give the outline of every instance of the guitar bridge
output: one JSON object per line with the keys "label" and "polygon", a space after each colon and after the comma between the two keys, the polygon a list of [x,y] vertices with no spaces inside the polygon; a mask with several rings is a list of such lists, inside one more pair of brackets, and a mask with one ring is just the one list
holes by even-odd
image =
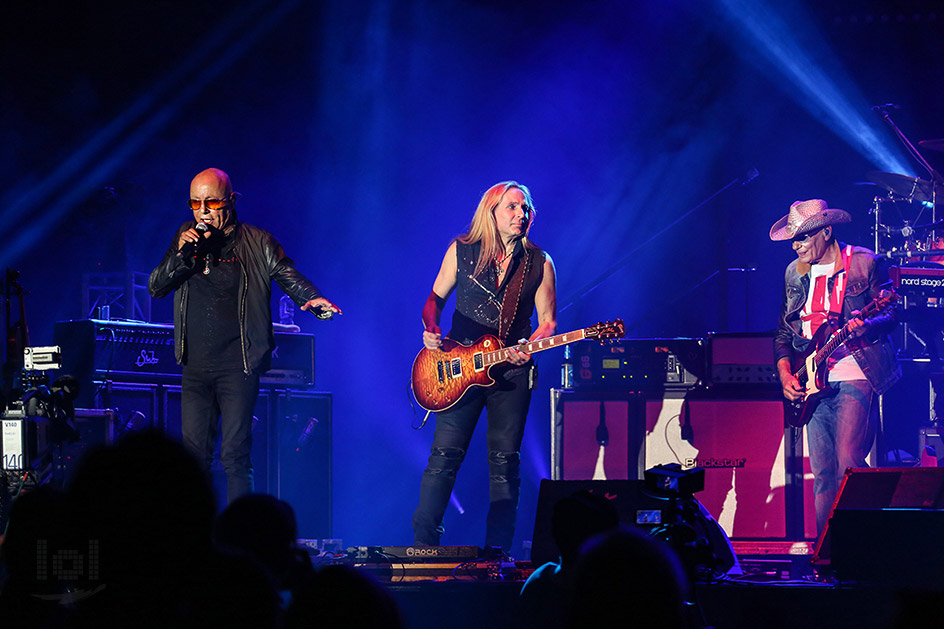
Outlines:
{"label": "guitar bridge", "polygon": [[439,383],[443,383],[445,379],[445,370],[443,365],[443,361],[437,361],[437,367],[438,377]]}

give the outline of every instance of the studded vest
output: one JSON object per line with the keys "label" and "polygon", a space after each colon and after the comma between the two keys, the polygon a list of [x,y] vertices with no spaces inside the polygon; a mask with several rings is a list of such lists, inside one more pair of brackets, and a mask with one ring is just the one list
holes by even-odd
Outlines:
{"label": "studded vest", "polygon": [[[520,240],[517,244],[507,271],[499,285],[497,271],[494,265],[486,265],[477,276],[473,276],[482,243],[463,244],[457,241],[457,281],[456,306],[449,338],[464,343],[470,343],[485,334],[498,335],[502,304],[506,291],[511,290],[510,281],[515,277],[517,269],[526,260],[525,251]],[[542,281],[545,256],[543,251],[537,250],[525,279],[518,305],[506,339],[513,341],[530,336],[535,294]]]}

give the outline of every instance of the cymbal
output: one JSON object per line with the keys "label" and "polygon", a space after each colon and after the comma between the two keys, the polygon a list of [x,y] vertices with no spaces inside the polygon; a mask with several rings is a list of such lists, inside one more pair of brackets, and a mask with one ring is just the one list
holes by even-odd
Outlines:
{"label": "cymbal", "polygon": [[944,151],[944,139],[932,139],[928,140],[920,141],[919,144],[921,147],[937,151]]}
{"label": "cymbal", "polygon": [[[932,200],[932,183],[922,179],[899,174],[876,171],[872,171],[867,174],[868,179],[886,189],[909,200],[928,201]],[[944,189],[939,184],[937,188],[938,194],[944,193]]]}

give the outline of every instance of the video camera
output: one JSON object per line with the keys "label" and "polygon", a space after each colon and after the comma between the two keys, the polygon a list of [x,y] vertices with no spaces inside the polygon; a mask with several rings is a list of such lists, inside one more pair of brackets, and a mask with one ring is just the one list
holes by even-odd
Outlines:
{"label": "video camera", "polygon": [[29,347],[24,349],[24,365],[20,380],[22,394],[3,408],[0,418],[0,471],[9,486],[40,485],[54,473],[54,451],[65,442],[75,442],[79,437],[74,425],[74,401],[78,394],[78,382],[73,376],[61,376],[50,385],[47,371],[61,369],[61,355],[59,346]]}

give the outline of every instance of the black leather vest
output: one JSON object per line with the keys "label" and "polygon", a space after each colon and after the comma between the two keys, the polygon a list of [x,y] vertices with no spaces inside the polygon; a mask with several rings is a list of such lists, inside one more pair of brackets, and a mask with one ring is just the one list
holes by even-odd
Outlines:
{"label": "black leather vest", "polygon": [[[477,276],[473,276],[482,243],[463,244],[457,241],[457,280],[456,307],[453,317],[453,325],[448,337],[463,343],[471,343],[486,333],[498,336],[499,322],[505,293],[510,289],[510,280],[514,280],[518,267],[525,262],[525,251],[520,240],[517,244],[507,271],[501,284],[497,286],[497,270],[493,264],[486,265]],[[543,251],[537,249],[533,255],[532,263],[524,282],[515,316],[506,339],[513,341],[530,336],[535,294],[542,281],[545,256]]]}

